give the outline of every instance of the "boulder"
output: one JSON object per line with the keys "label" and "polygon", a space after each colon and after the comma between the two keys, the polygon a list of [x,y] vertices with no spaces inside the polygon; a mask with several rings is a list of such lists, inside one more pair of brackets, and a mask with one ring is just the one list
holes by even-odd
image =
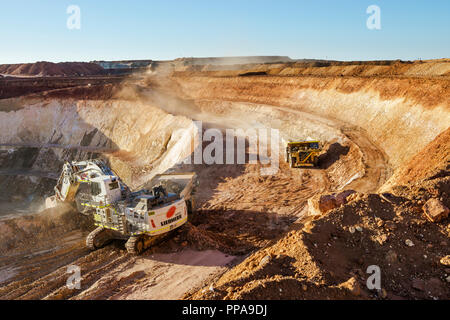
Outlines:
{"label": "boulder", "polygon": [[350,291],[354,296],[359,296],[361,293],[361,288],[356,278],[354,277],[353,277],[348,280],[338,285],[337,287],[343,289]]}
{"label": "boulder", "polygon": [[448,266],[450,266],[450,255],[448,255],[440,259],[440,263],[443,265]]}
{"label": "boulder", "polygon": [[425,289],[425,282],[423,280],[419,279],[413,279],[412,283],[412,287],[417,290],[420,291],[424,291]]}
{"label": "boulder", "polygon": [[263,267],[269,263],[271,259],[271,256],[270,255],[266,255],[266,256],[262,258],[259,264],[259,266]]}
{"label": "boulder", "polygon": [[423,207],[424,215],[425,213],[426,218],[432,222],[438,222],[442,220],[447,218],[450,210],[439,200],[435,198],[432,198],[427,201]]}
{"label": "boulder", "polygon": [[316,195],[309,199],[308,198],[309,215],[320,215],[325,213],[331,210],[339,207],[347,203],[355,198],[356,191],[352,190],[346,190],[339,193],[328,194]]}
{"label": "boulder", "polygon": [[[336,204],[338,207],[343,205],[351,201],[350,199],[354,200],[358,194],[353,190],[346,190],[342,192],[335,195],[336,203]],[[356,196],[351,196],[354,195]]]}

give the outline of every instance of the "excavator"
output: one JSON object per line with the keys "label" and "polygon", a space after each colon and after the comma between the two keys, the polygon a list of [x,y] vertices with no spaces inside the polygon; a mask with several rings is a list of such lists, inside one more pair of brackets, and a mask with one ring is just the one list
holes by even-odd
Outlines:
{"label": "excavator", "polygon": [[180,173],[162,174],[155,176],[149,184],[150,189],[144,189],[134,192],[113,172],[103,160],[99,159],[94,160],[66,162],[63,166],[62,171],[54,190],[55,194],[46,199],[46,208],[54,208],[60,203],[68,203],[74,205],[79,213],[86,215],[93,215],[94,222],[97,228],[88,235],[86,241],[87,248],[94,250],[102,247],[114,239],[126,240],[125,247],[129,253],[139,255],[147,249],[167,238],[176,229],[184,225],[194,208],[194,193],[198,184],[196,174],[191,172],[187,173]]}

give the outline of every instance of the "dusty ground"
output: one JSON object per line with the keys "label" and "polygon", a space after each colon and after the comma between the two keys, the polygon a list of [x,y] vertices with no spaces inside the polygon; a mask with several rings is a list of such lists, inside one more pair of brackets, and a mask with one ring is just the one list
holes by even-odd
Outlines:
{"label": "dusty ground", "polygon": [[[260,176],[261,164],[225,165],[175,165],[176,170],[197,172],[200,182],[195,214],[173,239],[161,244],[139,257],[132,257],[126,253],[122,242],[118,241],[92,253],[85,248],[84,237],[93,228],[90,222],[68,209],[0,220],[0,299],[344,299],[449,299],[448,278],[450,270],[439,262],[448,253],[449,230],[448,219],[437,223],[428,222],[423,216],[421,207],[428,198],[441,199],[448,207],[448,122],[448,60],[420,63],[342,63],[314,62],[237,66],[228,71],[216,66],[190,66],[181,61],[166,69],[131,78],[120,84],[123,78],[68,79],[66,83],[43,79],[1,83],[0,120],[6,128],[20,117],[25,119],[13,128],[18,132],[3,132],[0,154],[0,183],[6,203],[13,203],[16,187],[6,192],[12,178],[29,184],[22,196],[51,193],[50,182],[38,179],[52,179],[62,160],[82,158],[97,153],[108,158],[115,169],[135,186],[143,183],[157,169],[165,170],[175,164],[169,154],[186,152],[174,129],[188,126],[194,120],[201,120],[208,127],[221,129],[254,126],[279,129],[283,139],[299,139],[312,136],[326,142],[319,169],[290,169],[281,157],[278,173],[270,176]],[[339,192],[345,189],[357,190],[357,196],[347,204],[319,216],[312,217],[306,201],[316,194]],[[366,267],[373,264],[382,268],[383,289],[377,292],[365,289]],[[82,276],[81,290],[68,290],[66,285],[68,265],[80,265]],[[56,112],[60,113],[51,122],[44,120]],[[22,152],[33,156],[23,161]],[[415,243],[411,248],[405,244],[406,239]]]}

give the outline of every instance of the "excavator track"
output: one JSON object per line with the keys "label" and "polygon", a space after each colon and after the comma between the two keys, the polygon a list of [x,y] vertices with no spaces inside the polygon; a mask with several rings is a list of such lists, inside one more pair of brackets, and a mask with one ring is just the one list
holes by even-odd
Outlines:
{"label": "excavator track", "polygon": [[129,238],[125,245],[128,253],[135,255],[140,255],[146,250],[172,237],[173,237],[178,230],[174,230],[167,233],[160,235],[151,237],[146,235],[132,236]]}
{"label": "excavator track", "polygon": [[143,240],[141,236],[131,236],[127,241],[125,245],[127,252],[134,255],[138,255],[142,253],[143,251],[143,243],[142,246],[142,250],[141,248],[141,244]]}
{"label": "excavator track", "polygon": [[102,227],[98,227],[87,236],[86,241],[86,245],[89,249],[94,250],[98,249],[102,247],[108,242],[112,240],[112,238],[109,230]]}

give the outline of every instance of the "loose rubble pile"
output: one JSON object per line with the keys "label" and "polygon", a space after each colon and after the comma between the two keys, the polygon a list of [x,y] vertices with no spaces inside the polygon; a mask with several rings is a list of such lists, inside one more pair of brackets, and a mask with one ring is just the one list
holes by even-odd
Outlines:
{"label": "loose rubble pile", "polygon": [[[214,292],[202,290],[186,295],[188,299],[392,299],[448,299],[450,295],[450,257],[448,253],[448,243],[450,236],[450,226],[447,215],[450,204],[450,177],[442,177],[411,185],[396,187],[391,193],[373,194],[362,194],[351,191],[315,197],[309,201],[310,214],[292,227],[289,233],[274,243],[253,254],[212,284],[215,288]],[[381,288],[370,290],[366,284],[371,274],[366,272],[370,266],[379,266],[381,274]],[[421,189],[426,186],[427,193]]]}

